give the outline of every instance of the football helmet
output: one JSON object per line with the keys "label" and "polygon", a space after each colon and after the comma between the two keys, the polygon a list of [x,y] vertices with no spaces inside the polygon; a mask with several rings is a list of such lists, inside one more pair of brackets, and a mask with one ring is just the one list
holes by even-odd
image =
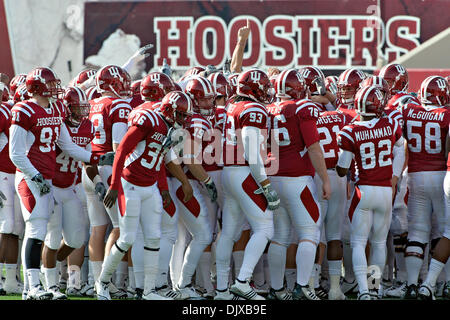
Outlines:
{"label": "football helmet", "polygon": [[264,71],[257,69],[253,69],[240,73],[237,80],[237,94],[240,96],[247,97],[261,103],[267,104],[271,102],[272,98],[270,91],[272,87],[269,79],[267,75]]}
{"label": "football helmet", "polygon": [[354,68],[350,68],[341,73],[338,79],[337,89],[337,98],[339,98],[342,103],[347,104],[353,104],[355,100],[356,93],[360,87],[360,83],[364,80],[366,76],[363,72],[359,70]]}
{"label": "football helmet", "polygon": [[193,75],[197,75],[201,72],[207,70],[203,67],[197,66],[199,67],[193,67],[187,70],[183,76],[184,77],[192,76]]}
{"label": "football helmet", "polygon": [[96,86],[94,86],[87,89],[86,90],[86,94],[88,101],[99,98],[102,96],[101,93],[99,93]]}
{"label": "football helmet", "polygon": [[232,93],[231,85],[230,84],[226,76],[221,72],[217,72],[210,74],[207,78],[211,83],[213,87],[216,97],[222,96],[227,100],[231,97]]}
{"label": "football helmet", "polygon": [[319,68],[311,66],[307,66],[300,69],[299,70],[300,75],[303,77],[306,83],[307,84],[312,95],[318,95],[320,94],[318,89],[315,83],[312,81],[318,77],[322,79],[324,83],[325,82],[325,78],[323,73]]}
{"label": "football helmet", "polygon": [[387,103],[391,97],[390,89],[388,84],[386,80],[380,76],[370,76],[363,80],[360,85],[361,89],[363,87],[370,86],[374,86],[380,89],[380,90],[383,94],[385,98],[385,102]]}
{"label": "football helmet", "polygon": [[11,95],[15,95],[14,94],[17,89],[21,84],[25,84],[26,80],[27,74],[18,74],[11,79],[9,86],[9,90]]}
{"label": "football helmet", "polygon": [[14,103],[17,103],[26,100],[30,99],[31,97],[28,92],[25,84],[21,84],[17,89],[14,95]]}
{"label": "football helmet", "polygon": [[333,75],[334,76],[328,76],[325,78],[325,82],[326,90],[331,92],[332,94],[336,96],[337,95],[337,91],[338,77]]}
{"label": "football helmet", "polygon": [[237,81],[239,74],[237,73],[233,73],[229,75],[228,78],[232,91],[232,95],[235,95],[237,90],[237,85],[238,85]]}
{"label": "football helmet", "polygon": [[34,69],[27,75],[26,80],[26,85],[28,92],[32,95],[39,95],[43,97],[54,99],[58,99],[64,92],[61,86],[61,82],[54,72],[54,71],[49,68],[43,67],[39,67]]}
{"label": "football helmet", "polygon": [[438,76],[429,76],[421,83],[420,92],[420,99],[421,103],[425,105],[429,105],[446,106],[450,102],[449,91],[449,85],[444,77]]}
{"label": "football helmet", "polygon": [[215,94],[214,89],[211,83],[208,79],[200,76],[195,76],[188,81],[186,86],[185,91],[192,100],[194,105],[193,110],[195,112],[205,116],[210,116],[214,114],[215,110]]}
{"label": "football helmet", "polygon": [[293,69],[288,69],[280,73],[276,78],[274,86],[277,99],[278,98],[284,98],[298,100],[303,99],[307,96],[307,92],[308,86],[303,78],[297,70]]}
{"label": "football helmet", "polygon": [[118,66],[112,65],[107,65],[98,70],[96,74],[96,84],[97,90],[100,94],[106,91],[111,91],[117,96],[124,99],[130,98],[132,94],[131,87],[131,78],[127,71],[122,68]]}
{"label": "football helmet", "polygon": [[89,114],[90,106],[86,95],[83,90],[77,87],[67,87],[64,93],[63,98],[63,102],[66,107],[66,121],[77,127],[81,123],[83,119],[87,118]]}
{"label": "football helmet", "polygon": [[377,87],[373,86],[369,86],[361,89],[356,93],[355,98],[354,104],[357,111],[360,115],[367,116],[374,116],[379,117],[383,114],[384,106],[384,97],[381,91]]}
{"label": "football helmet", "polygon": [[420,102],[418,98],[410,94],[406,93],[397,93],[396,95],[390,98],[387,104],[386,108],[389,109],[403,109],[404,106],[409,103],[413,103],[419,105],[420,105]]}
{"label": "football helmet", "polygon": [[153,101],[161,101],[164,96],[168,93],[174,89],[174,84],[169,76],[161,72],[152,72],[142,79],[140,87],[140,93],[144,100]]}
{"label": "football helmet", "polygon": [[93,69],[87,69],[82,71],[74,78],[73,82],[73,86],[77,86],[80,85],[86,81],[90,78],[94,76],[95,76],[97,71]]}
{"label": "football helmet", "polygon": [[390,92],[392,96],[399,92],[405,92],[408,90],[408,86],[409,82],[408,73],[405,67],[400,64],[391,63],[383,67],[380,71],[379,76],[386,80],[389,86]]}
{"label": "football helmet", "polygon": [[193,110],[194,104],[190,97],[185,93],[181,91],[172,91],[165,95],[162,100],[159,109],[161,113],[170,124],[180,128],[185,122],[188,117],[192,116],[194,112]]}

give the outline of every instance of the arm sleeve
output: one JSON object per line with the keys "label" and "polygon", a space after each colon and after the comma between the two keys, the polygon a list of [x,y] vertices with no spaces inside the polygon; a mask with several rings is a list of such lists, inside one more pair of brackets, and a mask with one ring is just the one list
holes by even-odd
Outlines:
{"label": "arm sleeve", "polygon": [[121,174],[124,164],[126,157],[137,145],[144,137],[144,132],[137,127],[132,126],[128,131],[123,138],[116,151],[112,171],[111,185],[111,189],[118,190],[120,182]]}
{"label": "arm sleeve", "polygon": [[353,153],[349,151],[343,150],[341,149],[339,153],[339,156],[337,166],[347,169],[350,168],[351,162],[353,158]]}
{"label": "arm sleeve", "polygon": [[264,181],[267,177],[265,170],[264,163],[261,156],[260,149],[261,144],[264,143],[264,137],[261,133],[261,129],[255,127],[249,126],[245,126],[242,130],[242,137],[244,153],[245,158],[249,164],[250,170],[253,176],[258,183]]}
{"label": "arm sleeve", "polygon": [[8,141],[8,139],[5,133],[3,132],[1,133],[0,134],[0,152],[3,151],[4,147],[7,145]]}
{"label": "arm sleeve", "polygon": [[26,155],[27,153],[26,143],[27,131],[19,125],[12,124],[10,128],[10,132],[9,155],[11,160],[16,167],[26,175],[32,179],[36,174],[39,174],[39,172],[32,164]]}
{"label": "arm sleeve", "polygon": [[60,128],[60,134],[56,143],[61,149],[64,152],[74,159],[82,161],[88,163],[91,161],[92,153],[81,147],[73,143],[67,128],[64,123]]}
{"label": "arm sleeve", "polygon": [[125,135],[127,131],[127,124],[122,122],[118,122],[120,123],[114,123],[112,127],[112,143],[119,144]]}
{"label": "arm sleeve", "polygon": [[393,149],[393,166],[392,164],[393,172],[393,176],[401,177],[399,176],[401,176],[405,160],[404,137],[400,137],[396,142]]}

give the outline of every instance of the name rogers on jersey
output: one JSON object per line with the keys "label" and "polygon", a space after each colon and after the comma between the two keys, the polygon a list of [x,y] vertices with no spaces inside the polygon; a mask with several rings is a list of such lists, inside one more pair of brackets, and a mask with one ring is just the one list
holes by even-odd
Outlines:
{"label": "name rogers on jersey", "polygon": [[384,127],[373,130],[366,130],[358,132],[355,132],[355,136],[357,141],[368,140],[392,136],[392,131],[391,127]]}
{"label": "name rogers on jersey", "polygon": [[62,124],[62,120],[64,120],[60,117],[50,117],[48,118],[39,118],[38,117],[36,126],[40,127],[41,126],[58,125]]}

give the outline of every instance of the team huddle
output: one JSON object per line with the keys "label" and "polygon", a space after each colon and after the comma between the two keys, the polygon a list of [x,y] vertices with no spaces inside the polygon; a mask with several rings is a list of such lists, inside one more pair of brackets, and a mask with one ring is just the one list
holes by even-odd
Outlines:
{"label": "team huddle", "polygon": [[242,70],[242,54],[246,39],[242,32],[230,68],[194,67],[175,80],[169,66],[132,82],[127,70],[145,57],[145,46],[123,66],[112,65],[84,70],[63,89],[57,75],[49,68],[39,67],[26,74],[16,75],[8,85],[0,84],[3,91],[0,115],[0,265],[5,277],[0,282],[0,294],[22,294],[22,299],[66,299],[71,296],[90,296],[102,300],[120,299],[169,300],[201,299],[230,300],[342,300],[354,292],[361,301],[393,297],[408,299],[435,299],[435,295],[450,298],[449,240],[450,236],[450,178],[446,176],[449,145],[450,99],[448,79],[434,75],[423,80],[419,93],[408,93],[408,73],[401,64],[388,64],[375,77],[352,67],[338,76],[325,76],[321,70],[312,66],[296,69]]}

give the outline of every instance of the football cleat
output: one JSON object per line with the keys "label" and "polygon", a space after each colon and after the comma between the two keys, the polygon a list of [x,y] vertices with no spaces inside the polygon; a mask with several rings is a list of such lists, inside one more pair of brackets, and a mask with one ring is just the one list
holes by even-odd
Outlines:
{"label": "football cleat", "polygon": [[134,299],[135,293],[136,295],[135,288],[133,288],[129,286],[128,286],[126,292],[127,294],[127,298],[130,299]]}
{"label": "football cleat", "polygon": [[216,289],[215,293],[217,294],[214,296],[214,300],[246,300],[230,292],[229,289],[223,290],[224,291],[218,290]]}
{"label": "football cleat", "polygon": [[315,288],[314,291],[317,296],[321,299],[328,299],[328,293],[326,289],[321,286],[323,285],[319,285],[319,287]]}
{"label": "football cleat", "polygon": [[293,300],[292,294],[285,288],[284,287],[279,290],[275,290],[272,288],[270,288],[269,293],[267,297],[268,300]]}
{"label": "football cleat", "polygon": [[450,299],[450,280],[448,281],[444,284],[443,292],[442,297],[442,298],[446,299]]}
{"label": "football cleat", "polygon": [[139,288],[136,288],[135,291],[134,299],[137,300],[143,300],[143,289]]}
{"label": "football cleat", "polygon": [[407,285],[405,294],[403,299],[412,300],[414,300],[418,298],[418,290],[417,285],[413,284],[409,285]]}
{"label": "football cleat", "polygon": [[49,287],[47,291],[52,293],[53,295],[52,300],[66,300],[67,298],[67,296],[63,293],[61,292],[59,288],[55,285],[56,286]]}
{"label": "football cleat", "polygon": [[14,280],[13,279],[12,283],[5,283],[4,288],[3,288],[7,295],[8,294],[21,294],[23,291],[23,284]]}
{"label": "football cleat", "polygon": [[95,282],[95,289],[97,297],[97,300],[111,300],[111,298],[109,290],[109,283],[104,283],[99,280]]}
{"label": "football cleat", "polygon": [[434,288],[429,285],[425,282],[419,288],[417,292],[418,299],[423,300],[436,300],[434,293]]}
{"label": "football cleat", "polygon": [[165,297],[161,295],[158,294],[155,289],[154,289],[146,293],[145,292],[142,296],[142,299],[145,300],[173,300],[173,298]]}
{"label": "football cleat", "polygon": [[180,300],[181,296],[181,293],[175,290],[173,290],[169,287],[166,285],[163,286],[158,288],[156,288],[157,293],[162,296],[168,298],[170,298],[176,300]]}
{"label": "football cleat", "polygon": [[71,286],[69,286],[68,288],[67,286],[66,292],[65,292],[67,296],[72,297],[82,297],[83,295],[81,291],[81,288],[79,289],[75,287]]}
{"label": "football cleat", "polygon": [[328,293],[328,300],[346,300],[346,296],[345,295],[341,290],[342,289],[339,288],[335,289],[330,289],[330,291]]}
{"label": "football cleat", "polygon": [[45,291],[41,285],[37,285],[29,290],[27,294],[26,300],[50,300],[54,297],[53,296],[52,292],[48,291]]}
{"label": "football cleat", "polygon": [[3,287],[2,279],[0,277],[0,296],[2,296],[6,295],[6,292]]}
{"label": "football cleat", "polygon": [[128,295],[126,291],[122,289],[118,289],[111,281],[108,285],[109,293],[111,298],[116,299],[127,299],[128,297]]}
{"label": "football cleat", "polygon": [[262,285],[258,285],[253,282],[255,281],[250,281],[250,284],[257,294],[262,295],[267,295],[269,292],[269,285],[265,281]]}
{"label": "football cleat", "polygon": [[65,279],[60,279],[59,286],[60,290],[64,291],[65,290],[67,289],[67,280]]}
{"label": "football cleat", "polygon": [[183,288],[179,288],[178,285],[175,289],[180,295],[174,299],[179,300],[207,300],[201,296],[195,289],[192,285],[189,285]]}
{"label": "football cleat", "polygon": [[320,298],[316,296],[316,295],[311,289],[310,290],[308,285],[302,286],[297,283],[295,283],[294,289],[292,293],[293,297],[293,300],[320,300]]}
{"label": "football cleat", "polygon": [[384,291],[384,296],[388,297],[399,298],[404,298],[407,288],[406,282],[398,282],[392,286]]}
{"label": "football cleat", "polygon": [[257,294],[257,293],[254,289],[250,284],[250,281],[248,280],[243,283],[239,281],[236,279],[235,283],[231,286],[230,291],[230,292],[235,294],[247,300],[266,300],[265,298]]}
{"label": "football cleat", "polygon": [[341,285],[341,289],[344,294],[346,295],[353,292],[356,288],[358,285],[356,279],[355,279],[351,282],[347,282],[345,278],[343,278]]}
{"label": "football cleat", "polygon": [[442,297],[443,295],[443,291],[445,284],[445,282],[444,281],[440,281],[436,283],[435,294],[436,297]]}
{"label": "football cleat", "polygon": [[369,292],[366,292],[362,293],[358,293],[357,300],[375,300],[375,299]]}
{"label": "football cleat", "polygon": [[22,292],[22,300],[27,300],[28,290],[25,290],[25,288]]}
{"label": "football cleat", "polygon": [[86,282],[82,284],[81,289],[80,291],[83,296],[92,297],[96,296],[95,295],[95,291],[94,286]]}

